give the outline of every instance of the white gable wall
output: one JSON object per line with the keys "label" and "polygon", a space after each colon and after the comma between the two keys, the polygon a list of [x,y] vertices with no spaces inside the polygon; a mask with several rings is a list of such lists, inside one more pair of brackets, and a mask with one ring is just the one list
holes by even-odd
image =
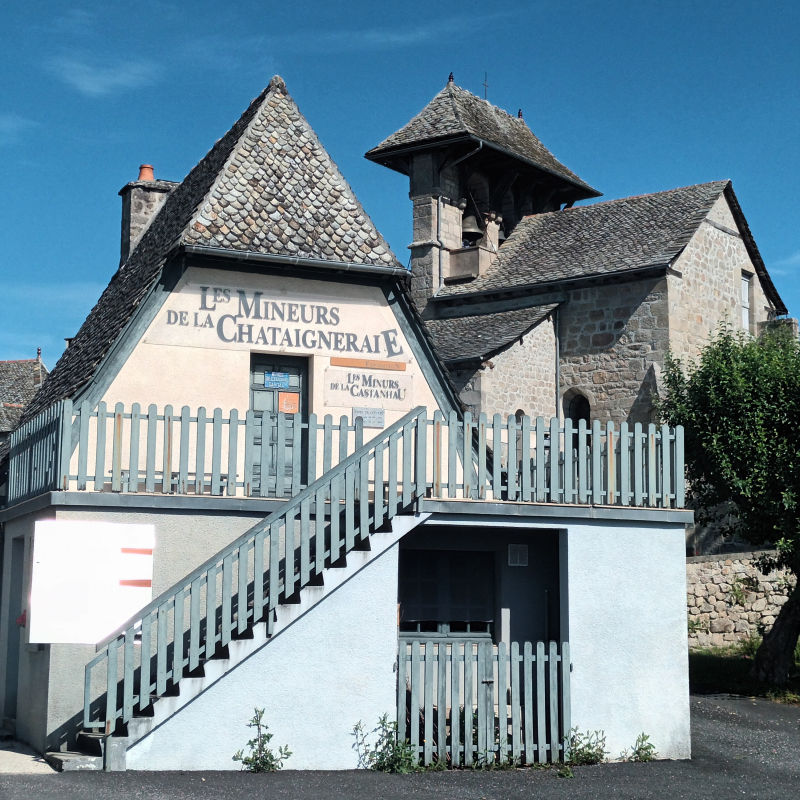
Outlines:
{"label": "white gable wall", "polygon": [[[385,407],[387,426],[419,404],[434,410],[439,406],[382,291],[377,287],[289,277],[189,268],[105,393],[104,399],[109,405],[141,403],[143,413],[151,402],[160,410],[170,403],[177,414],[185,404],[194,412],[201,404],[211,414],[216,406],[222,409],[224,417],[231,408],[239,409],[241,419],[249,407],[249,374],[251,353],[309,357],[310,411],[321,419],[330,412],[336,422],[342,413],[350,417],[352,406]],[[342,395],[325,389],[326,370],[346,374],[348,367],[330,366],[332,357],[395,363],[405,369],[395,370],[372,368],[365,371],[379,379],[400,379],[403,399],[382,401],[355,397],[345,406]],[[260,291],[260,318],[240,314],[239,290],[243,291],[249,305]],[[264,302],[276,302],[286,317],[282,322],[270,308],[271,319],[264,319]]]}

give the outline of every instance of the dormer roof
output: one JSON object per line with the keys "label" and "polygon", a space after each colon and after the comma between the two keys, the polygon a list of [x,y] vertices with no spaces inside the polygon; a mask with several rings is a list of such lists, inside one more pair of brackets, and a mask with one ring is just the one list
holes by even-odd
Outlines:
{"label": "dormer roof", "polygon": [[521,118],[513,116],[450,81],[425,108],[402,128],[365,154],[366,158],[390,166],[384,159],[403,151],[461,139],[472,139],[569,183],[582,190],[582,197],[595,197],[601,194],[561,163],[540,141]]}

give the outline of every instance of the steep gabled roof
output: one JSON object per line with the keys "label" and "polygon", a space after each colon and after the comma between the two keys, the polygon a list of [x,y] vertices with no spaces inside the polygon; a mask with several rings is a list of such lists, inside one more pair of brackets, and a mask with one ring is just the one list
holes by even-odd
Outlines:
{"label": "steep gabled roof", "polygon": [[32,399],[49,373],[40,358],[22,360],[0,361],[0,408],[6,404],[10,407],[27,405]]}
{"label": "steep gabled roof", "polygon": [[25,412],[26,419],[60,399],[71,397],[90,380],[108,351],[121,334],[139,304],[158,279],[166,262],[180,245],[204,245],[220,251],[294,257],[377,266],[398,266],[396,259],[288,93],[284,81],[276,76],[231,128],[172,192],[124,264],[120,267],[54,369],[34,403]]}
{"label": "steep gabled roof", "polygon": [[417,116],[366,154],[367,159],[378,160],[380,156],[415,145],[468,136],[478,139],[493,147],[585,190],[588,196],[596,196],[600,194],[559,161],[553,155],[531,131],[523,119],[515,117],[457,86],[450,81]]}
{"label": "steep gabled roof", "polygon": [[524,287],[589,277],[616,274],[669,265],[688,243],[721,194],[725,194],[765,292],[780,314],[787,311],[767,272],[729,182],[719,181],[652,194],[602,202],[529,217],[522,220],[500,249],[497,259],[487,272],[471,282],[446,286],[437,296],[441,298]]}
{"label": "steep gabled roof", "polygon": [[439,354],[445,362],[470,359],[483,360],[493,355],[524,335],[546,317],[559,304],[553,303],[523,309],[499,312],[481,315],[427,320],[425,324]]}

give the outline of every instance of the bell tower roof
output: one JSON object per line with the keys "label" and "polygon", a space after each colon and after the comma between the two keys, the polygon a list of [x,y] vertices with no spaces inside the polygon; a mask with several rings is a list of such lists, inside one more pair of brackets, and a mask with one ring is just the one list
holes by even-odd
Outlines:
{"label": "bell tower roof", "polygon": [[556,179],[572,196],[573,201],[602,195],[561,163],[538,139],[520,116],[515,117],[449,81],[446,85],[421,112],[400,129],[365,154],[365,158],[405,174],[409,174],[411,157],[422,150],[462,143],[474,146],[478,144],[517,163],[521,167],[527,167]]}

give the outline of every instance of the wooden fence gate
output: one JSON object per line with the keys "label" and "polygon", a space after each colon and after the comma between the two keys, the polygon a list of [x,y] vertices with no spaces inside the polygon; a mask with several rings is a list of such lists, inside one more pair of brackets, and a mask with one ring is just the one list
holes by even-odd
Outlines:
{"label": "wooden fence gate", "polygon": [[452,767],[511,761],[522,764],[564,761],[565,744],[570,728],[570,660],[568,643],[562,643],[559,654],[557,642],[519,643],[493,645],[491,641],[401,640],[398,665],[398,738],[410,741],[417,759],[426,764],[445,762]]}

